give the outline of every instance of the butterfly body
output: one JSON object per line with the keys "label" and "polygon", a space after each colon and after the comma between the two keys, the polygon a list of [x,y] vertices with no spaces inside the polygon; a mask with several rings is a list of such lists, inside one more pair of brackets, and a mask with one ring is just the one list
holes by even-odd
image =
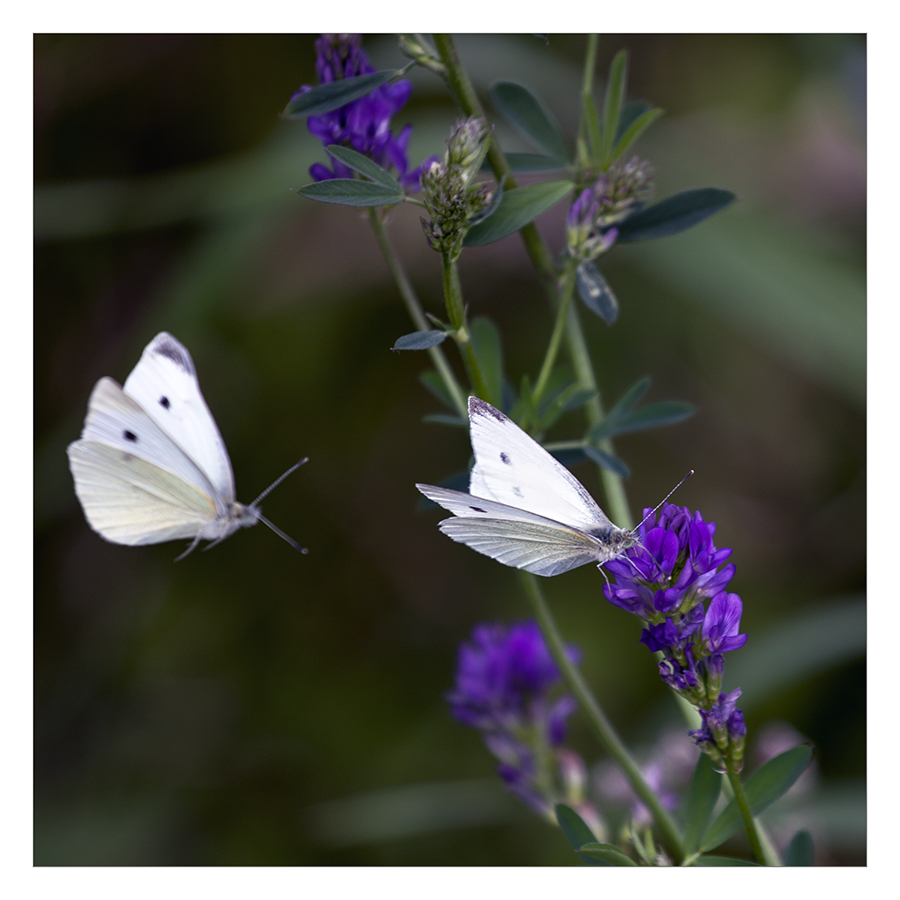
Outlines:
{"label": "butterfly body", "polygon": [[90,527],[110,542],[135,546],[179,539],[192,539],[188,552],[202,540],[218,543],[242,527],[249,527],[264,519],[256,503],[247,506],[236,501],[233,475],[227,451],[214,420],[204,400],[190,354],[184,346],[165,331],[152,340],[123,386],[107,376],[100,379],[92,392],[81,438],[66,448],[78,498]]}
{"label": "butterfly body", "polygon": [[572,474],[502,412],[476,397],[469,397],[470,434],[476,463],[470,474],[470,493],[420,483],[416,487],[426,496],[455,515],[438,523],[441,532],[504,564],[544,576],[553,576],[592,562],[599,565],[621,556],[639,541],[633,532],[616,527]]}

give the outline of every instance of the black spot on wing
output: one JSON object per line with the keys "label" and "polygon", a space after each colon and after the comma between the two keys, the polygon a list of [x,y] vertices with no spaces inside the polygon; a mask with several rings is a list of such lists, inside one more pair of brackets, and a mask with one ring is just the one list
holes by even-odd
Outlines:
{"label": "black spot on wing", "polygon": [[481,508],[474,506],[470,506],[469,508],[473,511],[484,514],[486,514],[487,511]]}
{"label": "black spot on wing", "polygon": [[510,421],[506,415],[492,406],[488,403],[476,397],[469,397],[469,411],[470,417],[477,415],[481,415],[489,417],[501,422],[505,422]]}
{"label": "black spot on wing", "polygon": [[508,454],[504,452],[500,452],[500,457],[501,461],[506,465],[512,465],[512,461]]}
{"label": "black spot on wing", "polygon": [[171,405],[170,401],[166,396],[162,396],[158,402],[165,409],[169,409]]}
{"label": "black spot on wing", "polygon": [[191,359],[184,348],[173,338],[166,334],[156,345],[154,352],[169,359],[185,372],[193,376],[194,371]]}
{"label": "black spot on wing", "polygon": [[521,499],[525,497],[522,491],[518,486],[514,486],[512,489],[514,495]]}
{"label": "black spot on wing", "polygon": [[138,438],[136,434],[131,431],[127,429],[123,431],[123,437],[127,440],[131,442],[138,442]]}

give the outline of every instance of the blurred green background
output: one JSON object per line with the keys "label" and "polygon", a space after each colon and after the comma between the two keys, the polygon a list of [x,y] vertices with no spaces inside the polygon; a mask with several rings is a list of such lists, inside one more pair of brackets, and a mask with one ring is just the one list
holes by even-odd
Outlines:
{"label": "blurred green background", "polygon": [[[324,153],[303,125],[277,116],[299,84],[313,83],[313,35],[36,35],[35,40],[35,862],[39,865],[436,865],[578,865],[561,836],[502,791],[479,736],[449,719],[442,696],[452,683],[456,647],[478,621],[522,619],[528,610],[513,572],[440,536],[436,511],[420,509],[414,481],[438,482],[466,465],[466,433],[421,422],[438,404],[418,383],[427,355],[389,352],[396,337],[413,330],[362,213],[291,194]],[[686,35],[601,36],[599,74],[620,47],[630,50],[629,99],[647,99],[667,112],[635,148],[657,168],[657,198],[707,184],[736,191],[741,202],[682,236],[616,248],[603,268],[621,303],[620,321],[610,329],[584,310],[583,319],[604,396],[611,402],[643,374],[655,379],[648,400],[683,399],[698,405],[698,415],[679,426],[619,439],[615,448],[633,469],[628,491],[633,509],[656,504],[690,467],[698,472],[673,498],[718,523],[717,544],[733,548],[748,644],[728,660],[725,689],[740,686],[750,737],[749,756],[787,721],[817,748],[816,772],[772,810],[768,823],[778,839],[809,826],[822,864],[865,863],[865,39],[854,35]],[[311,460],[266,500],[265,514],[311,551],[303,558],[261,526],[174,565],[180,543],[131,549],[106,543],[88,528],[74,494],[64,447],[79,435],[91,387],[104,374],[123,382],[150,338],[165,328],[188,346],[231,456],[240,500],[248,502],[302,454]],[[639,637],[639,622],[602,601],[600,574],[589,566],[543,583],[567,639],[582,646],[584,672],[627,741],[644,754],[664,728],[686,730]],[[471,315],[489,315],[504,333],[509,377],[536,372],[553,319],[518,238],[464,252],[460,268]],[[520,80],[540,93],[572,136],[585,36],[458,37],[459,53],[482,94],[495,79]],[[414,95],[393,126],[413,123],[411,161],[439,152],[457,114],[437,78],[413,71]],[[429,312],[442,313],[439,257],[425,245],[416,208],[395,209],[389,231]],[[403,64],[394,38],[374,35],[364,43],[376,68]],[[570,741],[592,763],[604,757],[576,715]],[[562,249],[562,206],[538,222],[554,253]],[[501,123],[496,134],[506,149],[531,149]],[[575,472],[602,501],[595,472],[585,464]],[[573,437],[581,423],[562,420],[551,437]]]}

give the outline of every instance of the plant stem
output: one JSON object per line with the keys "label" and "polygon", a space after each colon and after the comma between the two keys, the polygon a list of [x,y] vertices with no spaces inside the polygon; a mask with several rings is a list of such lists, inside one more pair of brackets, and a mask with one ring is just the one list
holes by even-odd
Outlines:
{"label": "plant stem", "polygon": [[578,670],[568,659],[562,638],[536,577],[523,571],[520,575],[534,613],[551,654],[567,686],[575,697],[595,734],[621,767],[633,790],[651,813],[670,852],[679,860],[684,856],[683,839],[672,817],[662,806],[658,797],[645,781],[637,764],[609,721]]}
{"label": "plant stem", "polygon": [[569,256],[565,266],[554,328],[539,376],[532,393],[533,402],[535,406],[539,403],[553,369],[566,326],[568,310],[574,291],[575,278],[574,271],[577,266],[577,260]]}
{"label": "plant stem", "polygon": [[448,253],[442,252],[442,277],[446,308],[454,330],[454,337],[458,345],[473,389],[476,395],[482,399],[488,399],[488,393],[469,334],[465,317],[465,310],[456,260]]}
{"label": "plant stem", "polygon": [[762,865],[768,865],[755,824],[743,786],[737,773],[728,770],[727,774],[729,782],[734,792],[734,797],[744,822],[745,828],[754,858]]}
{"label": "plant stem", "polygon": [[[377,241],[397,286],[406,307],[413,322],[420,331],[426,331],[431,327],[401,262],[394,251],[385,228],[375,208],[369,208],[369,219]],[[427,348],[432,361],[447,390],[454,405],[463,420],[468,417],[466,396],[456,379],[443,351],[439,346]]]}

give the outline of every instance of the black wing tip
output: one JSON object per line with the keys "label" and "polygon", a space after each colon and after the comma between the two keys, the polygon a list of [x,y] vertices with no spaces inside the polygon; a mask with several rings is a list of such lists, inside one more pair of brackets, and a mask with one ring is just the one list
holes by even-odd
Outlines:
{"label": "black wing tip", "polygon": [[507,421],[508,417],[501,411],[492,406],[491,404],[475,396],[469,396],[468,408],[470,420],[477,415],[489,417],[499,421]]}

